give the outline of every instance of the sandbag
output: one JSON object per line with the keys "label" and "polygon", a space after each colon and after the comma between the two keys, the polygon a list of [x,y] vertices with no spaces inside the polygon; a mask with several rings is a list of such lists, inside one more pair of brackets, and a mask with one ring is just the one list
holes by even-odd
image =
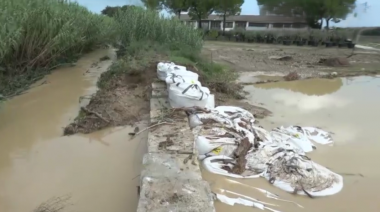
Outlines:
{"label": "sandbag", "polygon": [[175,72],[171,73],[170,72],[165,80],[168,86],[172,84],[181,83],[193,84],[197,84],[197,85],[201,86],[201,83],[197,80],[198,78],[198,76],[191,76],[191,74],[187,75],[181,75]]}
{"label": "sandbag", "polygon": [[175,84],[171,84],[168,90],[169,103],[172,108],[189,107],[197,106],[205,108],[208,102],[208,98],[210,94],[209,89],[195,84],[182,83],[179,83]]}
{"label": "sandbag", "polygon": [[215,107],[215,96],[214,94],[210,94],[208,98],[208,100],[206,106],[207,109],[214,109]]}
{"label": "sandbag", "polygon": [[161,80],[165,81],[165,80],[170,72],[169,68],[172,66],[176,65],[175,64],[171,62],[159,62],[157,65],[157,77]]}
{"label": "sandbag", "polygon": [[215,155],[225,155],[229,156],[229,151],[226,147],[224,148],[221,146],[226,145],[234,145],[233,149],[236,149],[235,140],[234,138],[229,138],[225,137],[225,138],[218,137],[214,137],[210,136],[198,136],[196,139],[196,145],[198,152],[198,154],[203,155],[211,152],[218,153]]}
{"label": "sandbag", "polygon": [[182,66],[174,65],[169,67],[169,72],[174,74],[182,76],[184,78],[194,81],[198,81],[199,75],[196,73],[187,70],[186,67]]}

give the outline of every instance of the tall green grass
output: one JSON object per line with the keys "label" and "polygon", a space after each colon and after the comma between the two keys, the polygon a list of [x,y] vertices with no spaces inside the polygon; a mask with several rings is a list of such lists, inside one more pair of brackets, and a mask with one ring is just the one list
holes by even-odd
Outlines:
{"label": "tall green grass", "polygon": [[0,94],[7,96],[20,91],[52,68],[62,63],[68,62],[80,54],[93,48],[99,44],[103,44],[113,40],[116,28],[115,29],[114,20],[108,17],[91,13],[86,8],[75,3],[63,0],[0,0],[0,21],[1,25],[0,32]]}
{"label": "tall green grass", "polygon": [[161,45],[171,48],[191,48],[191,50],[200,50],[203,44],[203,40],[200,31],[196,30],[185,25],[175,18],[170,19],[168,18],[164,18],[155,11],[149,10],[145,10],[139,7],[132,7],[125,11],[120,11],[116,14],[115,19],[117,21],[118,35],[119,42],[124,46],[128,46],[133,43],[145,41],[156,42]]}
{"label": "tall green grass", "polygon": [[0,94],[6,97],[18,94],[58,65],[70,62],[82,53],[104,44],[119,44],[115,47],[129,48],[132,44],[148,42],[158,44],[166,49],[189,49],[193,51],[199,51],[203,44],[201,33],[184,25],[178,19],[165,19],[156,12],[137,7],[131,7],[126,11],[119,11],[114,18],[92,13],[88,9],[68,0],[0,0],[0,22],[2,26],[0,30]]}

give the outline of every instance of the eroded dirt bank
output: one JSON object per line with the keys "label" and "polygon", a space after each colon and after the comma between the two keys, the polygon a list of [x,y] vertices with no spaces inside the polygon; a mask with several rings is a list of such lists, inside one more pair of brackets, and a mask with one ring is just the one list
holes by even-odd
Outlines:
{"label": "eroded dirt bank", "polygon": [[143,129],[148,124],[143,121],[133,126],[110,128],[86,135],[62,136],[63,128],[73,121],[81,107],[87,104],[91,95],[97,90],[96,83],[101,73],[105,72],[115,58],[115,53],[109,49],[93,52],[81,58],[75,67],[69,67],[56,70],[35,85],[24,94],[5,102],[0,114],[0,212],[18,212],[33,211],[42,203],[54,197],[69,197],[65,210],[70,211],[82,211],[101,212],[108,211],[117,212],[134,211],[137,206],[138,196],[136,187],[139,183],[139,178],[142,156],[146,150],[146,134],[142,133],[132,139],[129,133],[134,131],[136,127]]}

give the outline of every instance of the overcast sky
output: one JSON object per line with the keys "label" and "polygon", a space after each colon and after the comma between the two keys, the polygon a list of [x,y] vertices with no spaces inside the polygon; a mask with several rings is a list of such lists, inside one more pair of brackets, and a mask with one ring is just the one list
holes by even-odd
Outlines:
{"label": "overcast sky", "polygon": [[[379,14],[375,14],[380,12],[380,0],[357,0],[357,7],[355,11],[357,15],[355,18],[354,15],[349,15],[346,20],[334,25],[336,26],[347,27],[370,26],[380,26],[380,18]],[[97,1],[91,0],[77,0],[78,3],[86,7],[92,11],[98,13],[107,6],[121,6],[126,4],[130,4],[141,5],[141,2],[138,0],[95,0]],[[256,0],[246,0],[242,7],[242,14],[247,15],[259,15],[259,9]],[[366,7],[364,3],[367,3],[368,8],[365,10]]]}

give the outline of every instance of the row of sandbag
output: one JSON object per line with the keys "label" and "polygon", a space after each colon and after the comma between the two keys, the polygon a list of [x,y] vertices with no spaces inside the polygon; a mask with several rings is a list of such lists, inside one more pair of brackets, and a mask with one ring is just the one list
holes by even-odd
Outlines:
{"label": "row of sandbag", "polygon": [[[315,146],[312,142],[323,144],[329,144],[333,142],[329,133],[317,128],[294,126],[276,128],[270,131],[264,129],[255,125],[255,119],[251,113],[243,109],[231,106],[220,106],[213,109],[208,113],[200,112],[189,116],[190,122],[199,124],[193,130],[196,137],[196,145],[200,156],[203,156],[203,164],[205,169],[215,174],[236,178],[255,178],[262,177],[266,179],[275,186],[286,191],[305,195],[318,196],[326,196],[338,193],[343,187],[343,180],[341,176],[314,162],[306,156],[306,153],[314,150]],[[248,140],[252,145],[245,157],[246,161],[245,170],[243,174],[234,174],[227,170],[232,168],[237,164],[235,156],[239,144],[244,140]]]}
{"label": "row of sandbag", "polygon": [[204,108],[214,108],[214,96],[207,87],[203,87],[199,81],[199,77],[198,74],[188,70],[185,66],[176,65],[175,63],[171,62],[161,62],[157,64],[157,77],[161,80],[167,83],[169,102],[171,107],[174,108],[189,107],[198,106]]}

